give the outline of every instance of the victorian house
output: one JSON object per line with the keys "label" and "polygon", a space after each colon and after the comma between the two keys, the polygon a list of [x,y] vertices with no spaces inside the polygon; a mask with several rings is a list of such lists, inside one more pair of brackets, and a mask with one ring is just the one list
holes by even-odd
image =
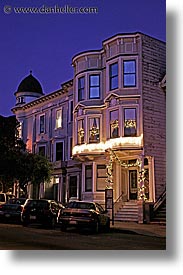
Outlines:
{"label": "victorian house", "polygon": [[147,204],[154,204],[165,190],[166,179],[166,82],[161,80],[165,79],[166,67],[166,43],[141,33],[118,34],[103,41],[101,49],[84,52],[75,55],[72,60],[74,71],[74,79],[62,84],[60,89],[44,96],[40,82],[31,74],[21,82],[15,94],[17,102],[12,110],[21,124],[20,134],[30,151],[46,155],[54,165],[54,172],[51,182],[43,184],[43,196],[52,197],[63,202],[67,202],[72,199],[97,201],[105,205],[105,188],[113,189],[114,202],[116,219],[139,221],[139,206],[141,202]]}

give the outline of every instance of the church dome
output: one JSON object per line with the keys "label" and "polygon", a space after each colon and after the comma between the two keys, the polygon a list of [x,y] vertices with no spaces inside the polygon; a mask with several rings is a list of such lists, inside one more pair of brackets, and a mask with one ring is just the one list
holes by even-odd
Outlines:
{"label": "church dome", "polygon": [[43,91],[41,85],[37,79],[33,76],[32,75],[32,71],[30,71],[30,75],[23,79],[19,85],[17,91],[18,93],[25,92],[33,93],[37,93],[41,95],[43,95]]}

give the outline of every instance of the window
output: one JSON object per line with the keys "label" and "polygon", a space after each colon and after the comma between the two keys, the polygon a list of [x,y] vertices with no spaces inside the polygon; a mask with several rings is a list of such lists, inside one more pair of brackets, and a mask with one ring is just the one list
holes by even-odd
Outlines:
{"label": "window", "polygon": [[85,192],[91,192],[92,190],[92,165],[86,165],[85,168]]}
{"label": "window", "polygon": [[115,138],[119,137],[119,110],[113,110],[115,111],[111,111],[110,114],[110,138]]}
{"label": "window", "polygon": [[46,155],[45,148],[45,146],[39,146],[39,155],[44,156]]}
{"label": "window", "polygon": [[73,197],[77,197],[77,176],[70,176],[69,185],[69,198]]}
{"label": "window", "polygon": [[56,161],[62,161],[64,159],[63,156],[63,142],[57,142],[56,145]]}
{"label": "window", "polygon": [[22,139],[22,133],[23,123],[22,122],[18,122],[20,123],[18,124],[16,134],[18,139]]}
{"label": "window", "polygon": [[85,131],[84,130],[84,119],[80,119],[82,120],[78,120],[78,130],[77,131],[78,139],[77,143],[79,144],[83,144],[84,142]]}
{"label": "window", "polygon": [[134,108],[130,109],[132,108],[126,108],[128,109],[124,109],[124,136],[135,136],[137,135],[136,118],[136,109]]}
{"label": "window", "polygon": [[136,86],[136,64],[135,60],[127,60],[129,61],[124,61],[123,64],[123,86],[126,87],[132,87]]}
{"label": "window", "polygon": [[45,115],[41,115],[40,118],[40,133],[44,133],[45,131]]}
{"label": "window", "polygon": [[62,126],[62,108],[56,111],[56,129],[63,127]]}
{"label": "window", "polygon": [[107,173],[106,169],[106,165],[97,165],[97,191],[104,191],[106,187],[106,176],[107,178],[106,171]]}
{"label": "window", "polygon": [[73,121],[73,100],[69,102],[69,120],[70,122]]}
{"label": "window", "polygon": [[118,63],[113,63],[115,64],[111,64],[109,68],[110,78],[110,90],[117,89],[118,87]]}
{"label": "window", "polygon": [[90,75],[89,78],[89,97],[90,99],[95,98],[100,98],[100,75]]}
{"label": "window", "polygon": [[69,157],[71,160],[72,156],[72,145],[73,139],[74,138],[70,137],[69,144]]}
{"label": "window", "polygon": [[86,78],[82,77],[78,79],[78,101],[84,100],[84,95],[85,83],[85,79]]}
{"label": "window", "polygon": [[130,193],[129,195],[131,200],[136,199],[137,199],[137,170],[130,170],[129,172],[129,176],[130,190],[129,189]]}
{"label": "window", "polygon": [[96,143],[100,142],[100,119],[98,118],[90,118],[89,121],[89,143]]}

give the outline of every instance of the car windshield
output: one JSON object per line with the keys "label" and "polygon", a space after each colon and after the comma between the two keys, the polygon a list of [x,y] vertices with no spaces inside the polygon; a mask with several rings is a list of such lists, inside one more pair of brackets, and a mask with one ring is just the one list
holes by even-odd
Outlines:
{"label": "car windshield", "polygon": [[2,206],[2,210],[21,210],[21,206],[20,205],[12,204],[5,204]]}
{"label": "car windshield", "polygon": [[28,200],[25,206],[24,207],[26,208],[31,207],[29,208],[34,208],[34,207],[36,208],[47,209],[49,208],[49,204],[48,201],[40,200]]}
{"label": "car windshield", "polygon": [[5,195],[4,194],[0,194],[0,202],[5,202]]}
{"label": "car windshield", "polygon": [[95,210],[95,205],[92,203],[78,202],[70,202],[69,204],[68,202],[67,208],[71,208],[84,209],[91,209]]}

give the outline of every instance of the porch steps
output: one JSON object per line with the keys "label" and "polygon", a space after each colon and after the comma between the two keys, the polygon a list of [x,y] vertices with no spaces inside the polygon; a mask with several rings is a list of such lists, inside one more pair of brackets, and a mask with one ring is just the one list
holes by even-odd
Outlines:
{"label": "porch steps", "polygon": [[134,222],[138,221],[138,207],[136,203],[134,202],[125,202],[117,211],[114,215],[114,221],[125,221]]}
{"label": "porch steps", "polygon": [[153,215],[151,219],[150,223],[153,223],[166,224],[166,199],[157,210],[154,214],[153,212]]}

